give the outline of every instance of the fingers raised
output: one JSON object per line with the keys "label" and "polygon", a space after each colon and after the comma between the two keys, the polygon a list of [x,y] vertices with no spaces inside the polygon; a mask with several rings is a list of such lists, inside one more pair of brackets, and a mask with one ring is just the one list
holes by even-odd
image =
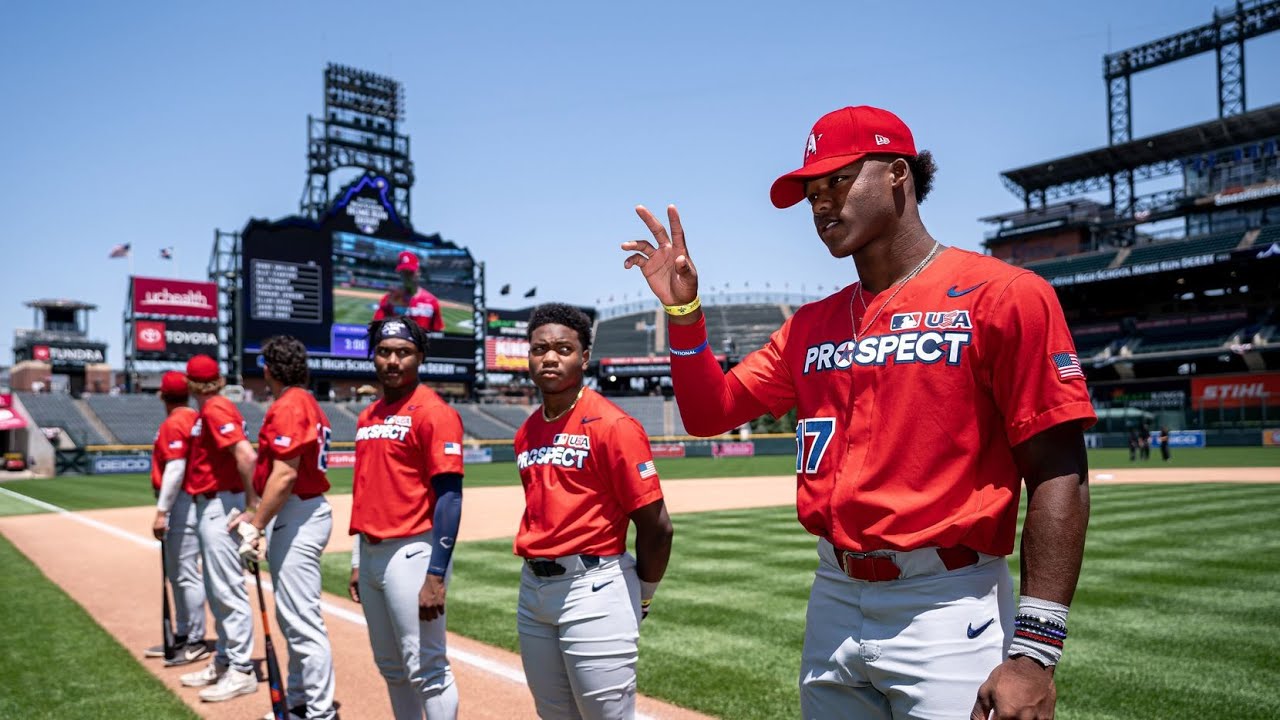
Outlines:
{"label": "fingers raised", "polygon": [[673,248],[676,253],[687,256],[687,250],[685,240],[685,235],[676,205],[670,204],[667,209]]}
{"label": "fingers raised", "polygon": [[646,225],[653,235],[659,246],[663,246],[671,244],[671,242],[666,229],[660,221],[649,211],[643,205],[637,205],[636,210],[637,214]]}

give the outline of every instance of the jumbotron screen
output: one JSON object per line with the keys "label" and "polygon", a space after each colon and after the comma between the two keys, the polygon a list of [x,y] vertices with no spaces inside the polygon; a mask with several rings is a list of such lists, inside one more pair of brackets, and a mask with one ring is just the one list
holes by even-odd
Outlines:
{"label": "jumbotron screen", "polygon": [[[408,315],[429,331],[430,346],[421,371],[425,378],[468,382],[475,374],[474,262],[468,250],[421,236],[422,242],[390,240],[357,233],[282,221],[277,223],[251,223],[242,235],[244,367],[248,373],[259,367],[261,342],[274,334],[297,336],[308,347],[313,374],[328,376],[372,375],[367,338],[367,325],[378,315]],[[416,272],[402,266],[406,251],[418,259]],[[442,330],[436,325],[434,297],[443,321]]]}

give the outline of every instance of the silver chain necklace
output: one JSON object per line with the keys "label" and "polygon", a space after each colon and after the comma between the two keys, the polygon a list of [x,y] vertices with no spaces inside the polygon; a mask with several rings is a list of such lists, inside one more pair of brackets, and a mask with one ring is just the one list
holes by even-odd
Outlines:
{"label": "silver chain necklace", "polygon": [[[901,280],[895,283],[896,287],[891,295],[878,309],[869,322],[865,323],[868,328],[872,327],[880,315],[902,289],[929,264],[942,247],[936,240],[931,250],[918,265],[914,268]],[[854,344],[857,345],[860,339],[852,301],[850,307],[850,315]],[[869,310],[863,297],[861,280],[854,292],[863,309],[864,317]]]}

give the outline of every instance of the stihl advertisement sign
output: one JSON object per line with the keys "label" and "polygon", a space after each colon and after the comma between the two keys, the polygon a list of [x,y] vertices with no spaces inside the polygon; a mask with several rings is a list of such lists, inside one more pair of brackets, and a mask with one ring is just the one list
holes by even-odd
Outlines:
{"label": "stihl advertisement sign", "polygon": [[197,354],[217,355],[219,344],[216,324],[186,321],[146,321],[138,320],[135,325],[135,339],[136,357],[143,359],[188,359]]}
{"label": "stihl advertisement sign", "polygon": [[1265,403],[1269,405],[1280,405],[1280,373],[1265,373],[1229,375],[1191,378],[1192,408],[1197,409],[1255,407]]}
{"label": "stihl advertisement sign", "polygon": [[217,291],[215,283],[140,277],[133,277],[133,310],[135,314],[179,316],[217,320]]}

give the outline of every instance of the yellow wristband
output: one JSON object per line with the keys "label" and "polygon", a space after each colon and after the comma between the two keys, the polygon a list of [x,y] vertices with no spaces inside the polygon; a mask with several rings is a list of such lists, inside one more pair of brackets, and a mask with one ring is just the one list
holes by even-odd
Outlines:
{"label": "yellow wristband", "polygon": [[688,315],[697,310],[701,307],[701,298],[696,296],[690,303],[682,305],[663,305],[664,309],[667,314],[676,317]]}

